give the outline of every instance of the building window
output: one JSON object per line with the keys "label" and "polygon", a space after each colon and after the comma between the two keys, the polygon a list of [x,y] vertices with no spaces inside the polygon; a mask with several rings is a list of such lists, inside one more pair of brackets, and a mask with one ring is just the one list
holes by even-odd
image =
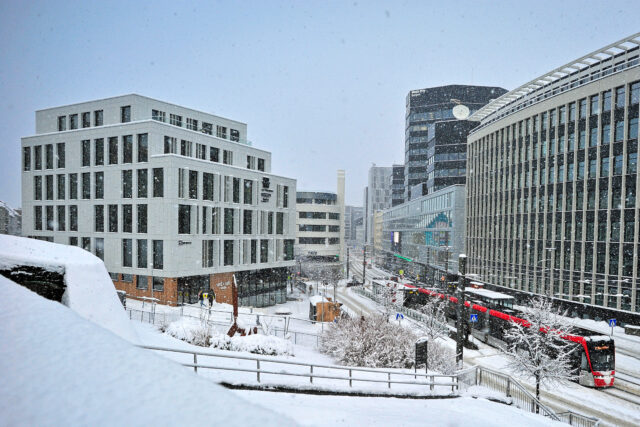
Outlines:
{"label": "building window", "polygon": [[233,234],[234,232],[234,209],[230,208],[225,208],[224,211],[224,234]]}
{"label": "building window", "polygon": [[29,171],[31,168],[31,147],[23,147],[23,171]]}
{"label": "building window", "polygon": [[164,192],[163,179],[163,168],[153,168],[153,197],[163,197]]}
{"label": "building window", "polygon": [[240,203],[240,178],[233,178],[233,203]]}
{"label": "building window", "polygon": [[69,230],[72,231],[78,231],[78,225],[77,218],[78,214],[77,209],[77,205],[73,205],[69,206]]}
{"label": "building window", "polygon": [[132,163],[133,161],[133,140],[132,135],[127,135],[122,137],[123,139],[123,144],[122,163]]}
{"label": "building window", "polygon": [[170,124],[173,125],[177,126],[182,127],[182,116],[173,114],[170,114]]}
{"label": "building window", "polygon": [[53,200],[54,198],[53,179],[53,175],[48,175],[46,176],[45,177],[45,182],[46,190],[45,188],[46,194],[46,200]]}
{"label": "building window", "polygon": [[260,263],[264,263],[268,262],[268,245],[269,241],[267,240],[262,239],[261,241],[260,239]]}
{"label": "building window", "polygon": [[629,126],[628,133],[628,139],[637,139],[638,137],[638,117],[634,117],[636,118],[630,118],[628,128]]}
{"label": "building window", "polygon": [[187,129],[197,131],[198,129],[198,120],[197,120],[190,118],[186,118],[186,127]]}
{"label": "building window", "polygon": [[105,165],[104,164],[104,140],[103,138],[99,138],[94,140],[94,165],[99,166]]}
{"label": "building window", "polygon": [[57,180],[57,199],[60,200],[64,200],[65,198],[65,191],[66,185],[65,180],[65,176],[64,174],[60,174],[56,176]]}
{"label": "building window", "polygon": [[224,240],[224,264],[225,266],[229,265],[233,265],[234,259],[234,241],[232,240]]}
{"label": "building window", "polygon": [[252,234],[252,225],[253,211],[251,210],[244,210],[243,215],[243,234]]}
{"label": "building window", "polygon": [[247,155],[247,169],[255,169],[256,165],[255,167],[256,161],[255,163],[256,158],[253,156]]}
{"label": "building window", "polygon": [[223,164],[233,165],[233,151],[223,150]]}
{"label": "building window", "polygon": [[95,172],[94,175],[94,195],[95,199],[103,199],[104,197],[104,172],[100,171],[102,172]]}
{"label": "building window", "polygon": [[126,123],[131,121],[131,106],[122,106],[121,109],[121,123]]}
{"label": "building window", "polygon": [[69,116],[70,122],[70,129],[73,130],[78,128],[78,116],[77,114],[73,114]]}
{"label": "building window", "polygon": [[60,168],[65,168],[65,161],[66,163],[65,154],[65,143],[57,143],[56,145],[57,157],[57,167]]}
{"label": "building window", "polygon": [[289,192],[289,188],[288,186],[284,186],[283,189],[283,208],[288,208]]}
{"label": "building window", "polygon": [[177,139],[174,137],[164,136],[164,153],[167,154],[176,154],[177,152]]}
{"label": "building window", "polygon": [[42,200],[42,176],[34,176],[33,178],[34,182],[33,187],[34,185],[34,200]]}
{"label": "building window", "polygon": [[627,153],[627,174],[633,174],[637,173],[637,161],[638,155],[635,151],[634,153]]}
{"label": "building window", "polygon": [[280,235],[284,234],[284,214],[281,212],[277,212],[276,215],[276,234]]}
{"label": "building window", "polygon": [[122,207],[122,215],[123,233],[133,233],[133,219],[132,204],[123,204]]}
{"label": "building window", "polygon": [[45,145],[45,169],[53,169],[53,146],[52,144],[49,144]]}
{"label": "building window", "polygon": [[340,214],[338,213],[328,213],[328,216],[330,220],[340,220]]}
{"label": "building window", "polygon": [[137,233],[147,233],[147,205],[145,204],[141,204],[137,205]]}
{"label": "building window", "polygon": [[82,140],[81,144],[82,148],[82,166],[90,166],[90,140]]}
{"label": "building window", "polygon": [[590,113],[591,115],[595,115],[599,113],[599,96],[597,95],[593,95],[595,96],[591,96],[590,101],[591,106]]}
{"label": "building window", "polygon": [[164,122],[166,121],[166,112],[153,109],[152,110],[152,119],[157,121]]}
{"label": "building window", "polygon": [[125,198],[132,198],[133,191],[132,176],[132,170],[123,170],[122,173],[122,197]]}
{"label": "building window", "polygon": [[143,239],[138,239],[137,242],[137,267],[140,268],[147,268],[147,240]]}
{"label": "building window", "polygon": [[91,239],[88,237],[82,237],[82,249],[87,250],[85,251],[91,252]]}
{"label": "building window", "polygon": [[91,126],[90,120],[90,116],[91,116],[90,112],[83,112],[82,115],[82,126],[83,128],[87,128]]}
{"label": "building window", "polygon": [[265,160],[261,158],[258,158],[258,170],[261,171],[265,171]]}
{"label": "building window", "polygon": [[233,141],[238,142],[240,139],[239,135],[240,135],[238,130],[234,129],[230,129],[230,140]]}
{"label": "building window", "polygon": [[34,170],[41,170],[42,168],[42,146],[39,145],[34,147]]}
{"label": "building window", "polygon": [[137,161],[140,162],[148,162],[148,133],[142,134],[137,134]]}
{"label": "building window", "polygon": [[104,239],[102,238],[95,238],[95,255],[99,258],[104,261]]}
{"label": "building window", "polygon": [[209,135],[212,135],[212,124],[210,123],[202,122],[202,132]]}
{"label": "building window", "polygon": [[161,240],[153,240],[153,268],[156,269],[163,269],[163,241]]}
{"label": "building window", "polygon": [[148,195],[148,169],[137,169],[137,198],[146,198]]}
{"label": "building window", "polygon": [[193,144],[191,141],[183,140],[181,140],[181,149],[180,153],[182,156],[191,157],[193,156],[193,152],[192,148]]}
{"label": "building window", "polygon": [[64,205],[60,205],[58,206],[57,207],[57,230],[61,231],[65,231],[66,225],[66,216],[65,207]]}
{"label": "building window", "polygon": [[185,198],[186,188],[186,169],[180,168],[178,168],[178,198]]}
{"label": "building window", "polygon": [[132,267],[132,239],[123,239],[122,242],[122,263],[123,267]]}
{"label": "building window", "polygon": [[154,277],[156,276],[152,277],[152,282],[153,290],[156,292],[163,292],[164,290],[164,278],[160,277]]}
{"label": "building window", "polygon": [[102,126],[103,124],[103,110],[98,110],[94,111],[94,126]]}
{"label": "building window", "polygon": [[189,198],[193,199],[197,199],[198,191],[198,172],[196,171],[190,170],[189,173]]}
{"label": "building window", "polygon": [[108,231],[111,232],[118,232],[118,205],[109,205],[108,207],[109,221],[108,219],[109,225]]}
{"label": "building window", "polygon": [[216,136],[219,138],[227,139],[227,129],[226,127],[217,125],[216,128]]}
{"label": "building window", "polygon": [[244,204],[252,204],[253,200],[253,182],[254,181],[245,179],[244,182],[244,187],[243,198]]}
{"label": "building window", "polygon": [[42,230],[42,206],[34,206],[34,229],[37,230]]}
{"label": "building window", "polygon": [[45,226],[46,230],[51,231],[55,230],[54,229],[54,219],[53,206],[46,206],[45,209],[46,213]]}
{"label": "building window", "polygon": [[212,210],[212,220],[211,225],[212,223],[211,233],[214,234],[220,234],[220,224],[221,218],[220,211],[221,207],[213,207]]}
{"label": "building window", "polygon": [[213,201],[214,197],[214,175],[209,173],[203,172],[203,192],[202,196],[203,200]]}
{"label": "building window", "polygon": [[213,162],[219,162],[219,149],[215,147],[210,147],[210,155],[209,160]]}
{"label": "building window", "polygon": [[104,232],[104,206],[102,205],[95,205],[94,208],[94,231],[97,232]]}
{"label": "building window", "polygon": [[110,165],[114,164],[118,164],[118,138],[116,137],[109,137],[108,141],[109,157],[109,163]]}
{"label": "building window", "polygon": [[285,239],[284,242],[284,261],[289,261],[294,259],[294,240],[292,239]]}
{"label": "building window", "polygon": [[191,222],[191,205],[179,205],[178,218],[178,234],[190,234],[191,232],[190,228]]}
{"label": "building window", "polygon": [[612,92],[610,90],[603,93],[603,107],[602,111],[605,112],[611,111]]}
{"label": "building window", "polygon": [[65,131],[67,122],[66,116],[58,116],[58,131]]}

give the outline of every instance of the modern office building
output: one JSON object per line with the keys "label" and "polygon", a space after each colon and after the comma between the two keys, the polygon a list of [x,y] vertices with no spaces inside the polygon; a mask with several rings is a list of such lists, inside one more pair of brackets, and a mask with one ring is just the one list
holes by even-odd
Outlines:
{"label": "modern office building", "polygon": [[368,244],[373,244],[373,217],[375,212],[384,210],[391,207],[391,185],[392,167],[378,167],[374,165],[369,169],[368,178],[368,185],[365,191],[366,198],[365,209],[365,237]]}
{"label": "modern office building", "polygon": [[297,220],[297,234],[298,244],[296,248],[296,256],[302,259],[325,262],[337,262],[345,259],[344,229],[345,219],[344,193],[345,189],[345,174],[343,170],[339,170],[337,174],[337,193],[298,191],[296,196]]}
{"label": "modern office building", "polygon": [[391,270],[396,272],[402,270],[415,277],[435,277],[439,271],[457,272],[457,262],[459,254],[465,253],[465,200],[466,194],[464,185],[454,185],[385,210],[383,214],[382,235],[382,247],[385,257],[383,263]]}
{"label": "modern office building", "polygon": [[213,289],[219,301],[231,302],[231,284],[235,273],[241,305],[263,306],[285,301],[288,268],[294,266],[296,180],[271,174],[271,153],[252,147],[247,140],[247,124],[133,94],[36,111],[36,135],[22,138],[23,170],[22,177],[23,235],[60,243],[80,246],[102,258],[117,288],[134,297],[154,297],[167,304],[194,303],[200,290]]}
{"label": "modern office building", "polygon": [[503,287],[550,296],[562,300],[580,303],[578,311],[603,312],[598,307],[638,312],[640,308],[640,265],[638,261],[640,217],[637,193],[640,186],[638,170],[638,116],[640,96],[640,32],[568,63],[524,84],[477,111],[470,119],[482,122],[469,136],[467,187],[467,246],[470,272],[480,275],[486,281]]}
{"label": "modern office building", "polygon": [[391,185],[391,189],[392,197],[391,206],[396,206],[404,202],[405,187],[404,186],[405,182],[404,177],[405,169],[404,165],[392,165]]}
{"label": "modern office building", "polygon": [[363,211],[363,207],[359,207],[347,205],[345,207],[345,219],[344,223],[345,235],[345,245],[354,245],[357,239],[356,236],[356,223],[359,221],[360,226],[362,223]]}
{"label": "modern office building", "polygon": [[[497,98],[507,91],[498,87],[455,85],[443,86],[410,91],[406,99],[404,198],[405,201],[410,200],[410,189],[418,184],[426,182],[430,193],[448,185],[464,183],[464,177],[466,146],[466,134],[478,123],[470,123],[464,119],[466,114],[474,112],[491,100]],[[463,114],[455,118],[453,110],[457,105]],[[441,124],[435,124],[442,121],[449,121]]]}

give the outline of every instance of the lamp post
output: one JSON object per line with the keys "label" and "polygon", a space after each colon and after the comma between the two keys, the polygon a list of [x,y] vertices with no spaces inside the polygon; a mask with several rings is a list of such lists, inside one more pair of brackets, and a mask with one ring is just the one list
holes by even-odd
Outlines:
{"label": "lamp post", "polygon": [[455,293],[458,300],[456,307],[456,328],[457,332],[456,337],[456,363],[459,369],[461,369],[463,365],[463,355],[464,325],[463,315],[464,293],[466,269],[467,256],[460,253],[458,262],[459,270],[459,279]]}

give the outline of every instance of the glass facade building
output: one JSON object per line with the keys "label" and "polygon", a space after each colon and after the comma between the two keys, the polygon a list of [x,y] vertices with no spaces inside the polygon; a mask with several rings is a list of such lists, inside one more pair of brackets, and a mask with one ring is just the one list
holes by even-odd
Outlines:
{"label": "glass facade building", "polygon": [[637,194],[640,185],[638,169],[638,105],[640,98],[639,42],[622,40],[557,69],[514,90],[472,115],[471,119],[481,120],[481,125],[469,135],[467,187],[467,247],[469,259],[469,272],[477,274],[489,283],[518,290],[551,296],[555,298],[617,310],[640,312],[638,247],[640,215]]}

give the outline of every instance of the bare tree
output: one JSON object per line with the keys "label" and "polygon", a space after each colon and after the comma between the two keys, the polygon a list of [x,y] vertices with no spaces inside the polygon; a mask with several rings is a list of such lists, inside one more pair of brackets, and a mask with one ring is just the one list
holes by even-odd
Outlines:
{"label": "bare tree", "polygon": [[575,334],[571,324],[557,311],[553,307],[550,301],[542,297],[530,299],[530,306],[525,309],[521,315],[525,322],[512,321],[509,328],[504,335],[507,345],[503,350],[510,360],[509,365],[512,370],[524,376],[535,379],[536,387],[536,399],[540,398],[540,383],[554,384],[574,379],[576,375],[572,361],[574,354],[578,349],[578,345],[565,337]]}
{"label": "bare tree", "polygon": [[437,339],[448,335],[448,328],[446,318],[446,304],[445,300],[435,297],[429,297],[425,304],[418,309],[424,316],[423,321],[421,325],[424,330],[424,334],[428,337],[430,342],[434,342]]}

